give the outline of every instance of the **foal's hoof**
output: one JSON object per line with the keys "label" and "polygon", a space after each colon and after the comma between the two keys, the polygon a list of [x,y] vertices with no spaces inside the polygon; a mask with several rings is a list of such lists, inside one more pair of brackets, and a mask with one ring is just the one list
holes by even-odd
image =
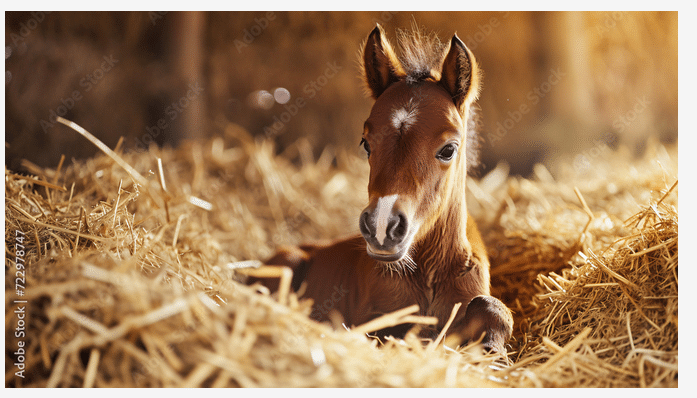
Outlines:
{"label": "foal's hoof", "polygon": [[419,337],[424,340],[431,340],[431,341],[435,340],[438,336],[440,331],[435,327],[428,325],[424,325],[419,331]]}
{"label": "foal's hoof", "polygon": [[505,344],[511,336],[512,332],[513,320],[509,309],[499,300],[490,296],[477,296],[469,303],[467,308],[463,326],[464,336],[471,341],[475,341],[484,336],[481,343],[486,351],[490,353],[506,354]]}
{"label": "foal's hoof", "polygon": [[486,354],[498,354],[502,356],[506,356],[507,351],[503,343],[496,341],[483,341],[482,346]]}

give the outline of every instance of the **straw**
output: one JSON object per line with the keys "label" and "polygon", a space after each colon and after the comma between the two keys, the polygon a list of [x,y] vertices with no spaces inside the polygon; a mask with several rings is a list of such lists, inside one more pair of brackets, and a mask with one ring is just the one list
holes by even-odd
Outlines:
{"label": "straw", "polygon": [[[6,170],[5,199],[8,286],[15,286],[15,261],[26,268],[26,292],[25,378],[15,377],[13,349],[6,352],[6,386],[13,387],[639,387],[676,387],[678,383],[678,277],[677,146],[650,144],[645,157],[636,160],[624,149],[594,158],[591,167],[581,170],[563,162],[552,170],[539,165],[531,179],[507,175],[507,167],[500,167],[480,180],[468,179],[468,206],[481,231],[491,257],[492,294],[511,308],[515,322],[507,363],[483,354],[475,344],[462,347],[450,346],[446,327],[434,342],[420,340],[415,327],[404,339],[376,339],[365,334],[402,323],[435,324],[435,318],[419,316],[415,305],[346,330],[334,314],[332,324],[319,324],[310,318],[313,303],[290,289],[291,269],[257,267],[280,246],[341,237],[358,232],[356,217],[365,205],[368,164],[353,152],[326,152],[316,162],[304,143],[279,155],[269,142],[257,141],[240,126],[227,125],[223,137],[145,153],[113,151],[74,123],[62,120],[100,148],[104,154],[44,170],[26,163],[34,177]],[[6,288],[6,346],[15,347],[17,288]],[[246,274],[279,277],[281,290],[274,293],[244,285]],[[22,259],[15,257],[15,236],[24,236]],[[142,177],[157,167],[157,178]]]}

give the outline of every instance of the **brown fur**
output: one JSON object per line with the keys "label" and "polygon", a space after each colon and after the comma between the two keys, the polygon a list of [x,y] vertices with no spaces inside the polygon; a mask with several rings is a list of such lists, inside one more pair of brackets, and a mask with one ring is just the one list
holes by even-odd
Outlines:
{"label": "brown fur", "polygon": [[[489,350],[505,352],[504,345],[512,332],[512,318],[509,310],[498,300],[489,295],[489,264],[485,247],[474,221],[468,217],[465,200],[465,186],[467,167],[467,115],[479,92],[480,76],[474,56],[455,35],[446,54],[439,57],[443,64],[441,73],[410,73],[420,69],[411,62],[406,66],[399,62],[379,25],[370,34],[364,48],[364,74],[366,83],[376,101],[365,125],[364,139],[370,146],[369,204],[364,213],[367,221],[374,215],[379,197],[398,195],[390,214],[395,224],[408,232],[389,244],[375,243],[369,221],[362,231],[364,235],[330,243],[283,249],[266,263],[290,266],[294,271],[293,288],[297,290],[303,282],[307,285],[304,296],[314,299],[313,318],[325,322],[333,309],[341,314],[347,326],[362,324],[376,317],[418,303],[421,314],[439,318],[436,328],[421,332],[425,337],[434,337],[445,324],[455,303],[463,304],[450,329],[466,340],[476,340],[484,335],[483,344]],[[391,122],[395,110],[413,102],[419,109],[413,125],[399,130]],[[366,250],[366,245],[380,245],[379,250],[400,259],[389,262],[375,260]],[[438,158],[441,148],[455,142],[458,147],[457,154],[447,161]],[[405,333],[403,328],[384,332],[398,335]],[[411,43],[411,54],[420,53],[413,50],[418,43]]]}

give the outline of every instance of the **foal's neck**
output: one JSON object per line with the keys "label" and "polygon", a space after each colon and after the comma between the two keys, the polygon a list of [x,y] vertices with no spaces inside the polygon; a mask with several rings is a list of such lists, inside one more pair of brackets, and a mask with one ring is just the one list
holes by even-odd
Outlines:
{"label": "foal's neck", "polygon": [[[464,195],[464,184],[462,184],[461,194],[453,193],[445,210],[429,232],[419,244],[415,259],[417,267],[421,267],[428,274],[442,274],[449,275],[455,272],[459,272],[469,266],[472,253],[472,248],[467,236],[467,210]],[[459,184],[453,189],[460,190]],[[432,277],[439,280],[438,275]]]}

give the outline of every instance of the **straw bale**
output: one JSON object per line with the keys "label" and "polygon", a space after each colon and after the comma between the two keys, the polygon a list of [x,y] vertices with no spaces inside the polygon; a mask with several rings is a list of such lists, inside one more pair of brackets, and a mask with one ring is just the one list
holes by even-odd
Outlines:
{"label": "straw bale", "polygon": [[[379,341],[364,334],[371,326],[347,330],[337,321],[331,326],[308,319],[312,303],[293,292],[281,298],[259,287],[244,285],[243,268],[254,268],[280,245],[340,237],[357,231],[356,219],[366,200],[368,165],[357,155],[328,148],[317,161],[303,140],[279,155],[268,141],[258,141],[238,125],[227,125],[223,137],[170,149],[151,148],[144,153],[120,151],[44,170],[25,161],[31,176],[5,171],[6,306],[6,347],[15,348],[19,339],[25,342],[24,377],[18,377],[14,351],[6,349],[6,386],[55,387],[275,387],[622,386],[677,386],[677,149],[654,145],[643,158],[634,160],[623,150],[595,159],[590,169],[576,170],[570,163],[550,172],[540,165],[531,179],[509,176],[504,164],[481,179],[468,181],[468,204],[479,223],[491,254],[493,293],[504,300],[515,313],[516,328],[507,358],[483,355],[477,346],[453,347],[448,338],[430,345],[419,340],[415,330],[404,338]],[[15,237],[23,236],[26,281],[21,298],[17,296]],[[26,337],[13,339],[18,299],[26,300]],[[427,322],[409,309],[387,317],[380,322]]]}

